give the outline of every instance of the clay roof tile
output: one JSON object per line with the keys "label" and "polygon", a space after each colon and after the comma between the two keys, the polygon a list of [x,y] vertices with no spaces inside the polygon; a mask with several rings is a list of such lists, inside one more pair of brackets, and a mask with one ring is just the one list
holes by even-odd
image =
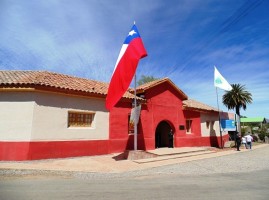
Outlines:
{"label": "clay roof tile", "polygon": [[[31,86],[42,86],[60,89],[78,91],[95,94],[106,95],[108,88],[109,84],[104,82],[86,79],[52,72],[44,71],[28,71],[0,70],[0,87],[8,86],[12,87]],[[127,91],[123,97],[128,98],[134,98],[134,95]]]}
{"label": "clay roof tile", "polygon": [[197,101],[192,99],[187,99],[189,100],[184,100],[183,103],[183,108],[186,110],[190,110],[205,111],[212,111],[216,112],[220,111],[218,109],[213,107]]}

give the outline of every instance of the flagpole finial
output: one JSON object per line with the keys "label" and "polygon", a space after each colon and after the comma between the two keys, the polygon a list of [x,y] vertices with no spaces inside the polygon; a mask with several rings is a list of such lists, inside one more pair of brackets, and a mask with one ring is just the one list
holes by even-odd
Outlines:
{"label": "flagpole finial", "polygon": [[136,24],[135,20],[134,22],[134,26]]}

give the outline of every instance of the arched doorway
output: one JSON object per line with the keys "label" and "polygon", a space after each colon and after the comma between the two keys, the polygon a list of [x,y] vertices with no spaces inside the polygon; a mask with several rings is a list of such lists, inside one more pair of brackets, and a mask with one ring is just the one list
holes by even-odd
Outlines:
{"label": "arched doorway", "polygon": [[172,128],[169,123],[165,121],[161,121],[158,125],[155,132],[155,148],[168,147],[169,145],[169,135],[168,135]]}

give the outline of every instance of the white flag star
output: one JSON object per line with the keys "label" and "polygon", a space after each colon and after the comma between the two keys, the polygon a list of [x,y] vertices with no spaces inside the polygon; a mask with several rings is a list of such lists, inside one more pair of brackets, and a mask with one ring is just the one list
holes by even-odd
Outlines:
{"label": "white flag star", "polygon": [[128,35],[132,35],[131,36],[137,33],[133,30],[131,30]]}

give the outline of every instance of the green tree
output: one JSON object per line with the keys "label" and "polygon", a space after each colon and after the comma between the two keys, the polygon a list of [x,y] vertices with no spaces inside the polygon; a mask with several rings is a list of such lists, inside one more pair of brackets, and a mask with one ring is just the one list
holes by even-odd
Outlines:
{"label": "green tree", "polygon": [[142,75],[140,79],[138,80],[137,84],[140,85],[153,81],[159,79],[152,76],[148,76]]}
{"label": "green tree", "polygon": [[260,139],[260,140],[264,141],[266,135],[268,138],[269,133],[268,135],[268,125],[262,125],[264,126],[260,127],[258,131],[259,131],[258,134],[258,135]]}
{"label": "green tree", "polygon": [[265,141],[265,137],[269,137],[269,124],[265,123],[266,124],[259,124],[260,127],[259,128],[257,132],[260,140]]}
{"label": "green tree", "polygon": [[246,109],[248,104],[252,103],[252,94],[246,90],[244,85],[236,84],[231,84],[232,88],[232,90],[231,91],[227,91],[223,96],[222,99],[223,104],[229,109],[235,109],[237,115],[240,116],[240,110],[242,107],[245,111]]}

